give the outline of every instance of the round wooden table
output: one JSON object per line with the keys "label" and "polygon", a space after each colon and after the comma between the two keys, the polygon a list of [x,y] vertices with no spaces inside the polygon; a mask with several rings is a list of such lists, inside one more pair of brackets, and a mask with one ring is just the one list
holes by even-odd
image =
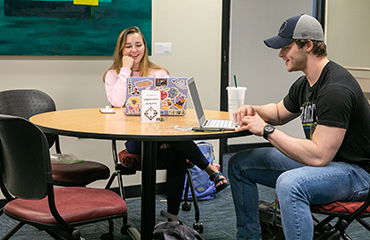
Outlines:
{"label": "round wooden table", "polygon": [[[185,116],[162,116],[163,121],[151,123],[141,123],[141,116],[125,116],[123,108],[114,108],[115,114],[101,114],[98,107],[90,109],[78,109],[64,110],[44,113],[36,115],[30,118],[30,121],[40,127],[44,132],[54,134],[84,138],[88,138],[116,140],[135,140],[142,141],[142,196],[141,219],[141,239],[152,239],[152,234],[155,222],[155,183],[156,177],[157,141],[170,141],[231,138],[250,135],[249,131],[200,132],[186,131],[186,129],[198,126],[194,110],[188,109]],[[215,111],[205,110],[206,119],[229,119],[228,112]]]}

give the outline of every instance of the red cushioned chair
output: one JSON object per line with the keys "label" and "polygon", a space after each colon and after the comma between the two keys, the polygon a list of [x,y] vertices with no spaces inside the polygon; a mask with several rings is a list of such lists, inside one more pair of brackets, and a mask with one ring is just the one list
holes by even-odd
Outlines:
{"label": "red cushioned chair", "polygon": [[2,208],[5,214],[19,223],[2,238],[7,240],[16,233],[23,225],[28,224],[45,231],[55,239],[82,239],[81,234],[75,227],[99,221],[108,220],[110,232],[101,237],[105,239],[113,239],[113,218],[125,218],[127,210],[126,202],[118,194],[106,189],[98,189],[83,187],[62,187],[54,188],[52,176],[48,140],[40,129],[24,118],[0,114],[0,185],[3,195],[10,201]]}
{"label": "red cushioned chair", "polygon": [[[317,240],[337,239],[341,238],[347,240],[352,240],[345,232],[348,227],[352,222],[356,220],[358,222],[370,232],[370,225],[363,219],[369,217],[370,217],[370,191],[366,200],[361,202],[352,202],[338,201],[326,204],[318,205],[311,205],[311,212],[314,213],[328,215],[325,219],[320,221],[315,227],[315,232],[326,232],[323,234],[321,234],[314,239]],[[337,218],[336,224],[332,226],[328,224],[334,219]]]}
{"label": "red cushioned chair", "polygon": [[[347,240],[351,240],[350,236],[347,235],[346,230],[352,222],[356,220],[358,222],[370,232],[370,224],[365,221],[364,218],[370,217],[370,190],[365,201],[355,202],[337,201],[325,204],[317,205],[310,205],[313,220],[314,222],[314,240],[337,240],[342,239]],[[276,236],[272,239],[280,240],[284,240],[281,223],[280,213],[277,209],[276,214],[276,221],[274,224],[272,221],[274,213],[273,204],[275,203],[267,203],[260,200],[259,205],[260,221],[262,228],[262,233],[263,239],[270,239],[272,236]],[[320,220],[315,216],[317,214],[326,215],[325,219]],[[333,220],[337,220],[335,224],[331,224]],[[277,205],[278,207],[278,199],[276,199]]]}
{"label": "red cushioned chair", "polygon": [[[32,116],[37,114],[56,110],[55,104],[52,98],[43,91],[26,89],[24,90],[9,90],[0,92],[0,113],[10,115],[22,117],[28,119]],[[55,184],[63,186],[85,186],[95,181],[100,180],[108,179],[110,174],[109,168],[105,165],[97,162],[83,160],[85,161],[68,164],[53,162],[52,167],[53,180]],[[58,135],[46,134],[50,148],[55,144],[56,153],[61,153],[61,150]]]}
{"label": "red cushioned chair", "polygon": [[[117,154],[116,140],[112,140],[112,149],[115,166],[116,171],[112,175],[106,187],[110,187],[116,176],[117,177],[120,191],[123,198],[125,198],[125,194],[122,182],[122,175],[132,175],[141,170],[141,155],[131,154],[125,149],[121,151]],[[185,198],[181,208],[185,211],[190,211],[191,207],[191,203],[187,199],[188,191],[189,187],[191,192],[194,204],[195,212],[195,221],[192,227],[200,233],[204,232],[203,231],[203,223],[199,222],[200,216],[198,202],[195,194],[195,190],[194,185],[192,179],[190,168],[195,165],[188,161],[187,179],[184,196]],[[157,170],[161,170],[166,169],[165,162],[164,160],[158,157],[157,166]],[[130,226],[124,223],[124,227],[128,228]]]}

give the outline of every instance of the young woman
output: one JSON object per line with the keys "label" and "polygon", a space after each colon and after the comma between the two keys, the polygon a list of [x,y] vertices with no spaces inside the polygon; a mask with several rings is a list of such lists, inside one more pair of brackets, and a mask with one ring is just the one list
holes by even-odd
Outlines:
{"label": "young woman", "polygon": [[[143,77],[170,77],[167,70],[151,62],[148,57],[147,45],[144,37],[138,27],[131,27],[122,31],[118,38],[114,54],[114,63],[105,73],[103,78],[108,101],[115,107],[122,107],[125,105],[126,93],[126,86],[127,78],[132,76]],[[217,193],[229,185],[229,181],[212,165],[205,158],[202,153],[193,141],[180,141],[178,142],[170,142],[166,143],[162,142],[158,144],[158,154],[166,161],[167,173],[166,182],[167,180],[166,188],[168,212],[174,215],[178,215],[183,190],[187,166],[186,158],[201,169],[206,171],[215,184]],[[141,150],[141,143],[137,141],[127,141],[125,145],[128,152],[134,154],[140,154]]]}

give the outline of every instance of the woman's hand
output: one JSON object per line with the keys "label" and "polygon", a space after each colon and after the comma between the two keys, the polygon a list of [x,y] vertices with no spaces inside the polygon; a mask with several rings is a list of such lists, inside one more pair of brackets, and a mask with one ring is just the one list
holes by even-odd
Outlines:
{"label": "woman's hand", "polygon": [[122,58],[122,69],[123,67],[127,68],[132,69],[133,63],[134,63],[134,59],[129,56],[124,55]]}

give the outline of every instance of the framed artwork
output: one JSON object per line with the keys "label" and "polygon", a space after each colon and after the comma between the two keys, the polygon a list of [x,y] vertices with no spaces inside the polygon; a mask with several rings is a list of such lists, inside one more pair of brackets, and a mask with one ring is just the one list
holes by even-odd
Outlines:
{"label": "framed artwork", "polygon": [[36,0],[0,0],[0,24],[1,28],[0,43],[0,55],[41,56],[112,56],[114,52],[117,39],[121,31],[128,27],[135,26],[139,27],[143,33],[148,45],[149,54],[151,55],[152,30],[151,17],[151,9],[152,5],[151,0]]}

